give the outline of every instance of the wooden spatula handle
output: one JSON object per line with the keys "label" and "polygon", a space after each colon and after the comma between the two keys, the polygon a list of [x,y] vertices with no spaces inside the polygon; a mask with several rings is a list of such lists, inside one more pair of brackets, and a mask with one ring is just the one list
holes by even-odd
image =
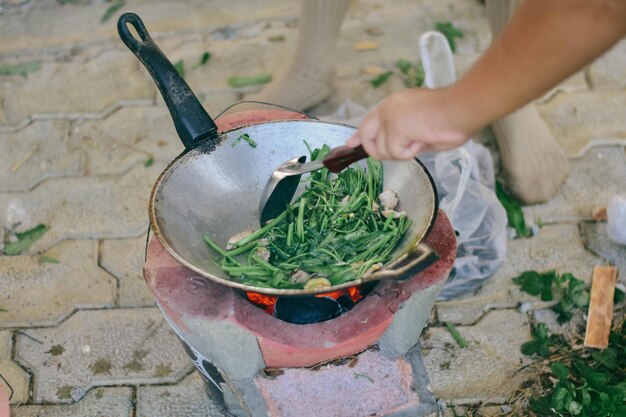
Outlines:
{"label": "wooden spatula handle", "polygon": [[324,166],[332,172],[334,173],[338,173],[351,164],[367,157],[368,155],[361,145],[355,148],[345,146],[341,146],[331,150],[323,161]]}

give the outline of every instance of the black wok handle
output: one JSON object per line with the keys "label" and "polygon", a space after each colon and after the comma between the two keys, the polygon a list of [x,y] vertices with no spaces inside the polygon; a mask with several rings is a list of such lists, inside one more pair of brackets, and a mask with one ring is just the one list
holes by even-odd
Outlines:
{"label": "black wok handle", "polygon": [[[173,120],[177,132],[186,149],[192,149],[205,139],[217,139],[217,126],[205,110],[188,85],[178,73],[175,68],[152,39],[139,16],[133,13],[124,13],[119,19],[117,25],[119,36],[126,45],[136,56],[149,72],[160,91]],[[128,24],[132,25],[140,36],[140,40],[136,39],[129,29]]]}
{"label": "black wok handle", "polygon": [[351,164],[367,157],[368,156],[363,147],[360,145],[354,148],[347,146],[342,146],[332,149],[327,155],[323,161],[324,166],[330,171],[334,173],[338,173]]}

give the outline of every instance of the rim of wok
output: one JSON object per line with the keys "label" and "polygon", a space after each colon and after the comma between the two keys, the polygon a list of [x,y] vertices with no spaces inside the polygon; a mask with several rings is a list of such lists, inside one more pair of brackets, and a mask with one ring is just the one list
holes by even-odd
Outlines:
{"label": "rim of wok", "polygon": [[[198,274],[202,277],[227,286],[245,291],[278,296],[282,295],[297,296],[324,294],[361,285],[373,281],[379,281],[386,278],[361,278],[325,288],[303,289],[282,289],[270,287],[257,287],[214,275],[196,266],[188,261],[175,250],[170,244],[159,226],[155,209],[157,193],[163,181],[176,167],[175,165],[189,153],[194,150],[205,148],[212,154],[221,144],[221,139],[220,143],[204,142],[192,149],[185,150],[174,159],[167,166],[160,174],[152,187],[149,202],[149,220],[150,228],[159,242],[172,257],[179,263]],[[422,232],[417,234],[408,242],[407,247],[411,248],[423,241],[433,227],[438,210],[438,199],[436,186],[430,173],[419,159],[415,158],[401,162],[418,164],[426,176],[430,184],[433,198],[433,209],[430,215],[427,227]],[[280,123],[293,120],[274,120],[257,123],[251,123],[219,132],[218,137],[233,131],[259,124]],[[323,124],[344,126],[354,129],[354,126],[340,123],[322,121],[313,119],[306,121]],[[387,264],[391,263],[407,251],[403,251],[399,256],[394,256]],[[388,270],[385,265],[380,271]],[[207,245],[207,255],[211,250]]]}

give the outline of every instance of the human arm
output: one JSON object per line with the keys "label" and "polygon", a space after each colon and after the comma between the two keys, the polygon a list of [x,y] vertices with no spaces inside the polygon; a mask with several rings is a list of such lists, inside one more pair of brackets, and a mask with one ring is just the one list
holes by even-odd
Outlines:
{"label": "human arm", "polygon": [[359,127],[358,133],[347,142],[352,146],[362,143],[368,153],[378,159],[410,159],[420,152],[450,149],[461,145],[475,132],[491,122],[531,101],[586,65],[608,49],[626,33],[626,0],[525,0],[505,27],[475,64],[452,86],[437,90],[409,89],[392,95],[369,113]]}

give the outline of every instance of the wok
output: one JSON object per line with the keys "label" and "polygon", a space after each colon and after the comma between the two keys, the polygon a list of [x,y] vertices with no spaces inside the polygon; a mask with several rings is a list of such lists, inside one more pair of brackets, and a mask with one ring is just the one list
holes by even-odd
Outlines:
{"label": "wok", "polygon": [[[394,251],[392,261],[368,277],[327,288],[307,289],[281,289],[257,287],[236,281],[219,268],[215,262],[219,257],[202,239],[206,235],[223,248],[229,238],[243,231],[257,229],[259,224],[258,204],[264,187],[276,167],[295,156],[308,155],[305,140],[313,149],[326,144],[331,147],[342,146],[356,129],[349,126],[312,120],[298,120],[263,122],[218,133],[215,123],[206,112],[189,87],[151,38],[140,18],[132,13],[126,13],[118,20],[118,31],[122,40],[144,65],[156,83],[166,103],[185,150],[164,169],[153,186],[149,202],[149,221],[156,238],[176,260],[205,278],[242,290],[275,295],[304,295],[325,293],[385,278],[407,279],[432,263],[438,257],[433,250],[421,242],[433,224],[437,210],[437,196],[431,176],[418,160],[383,162],[384,189],[396,191],[400,200],[398,210],[404,210],[413,223],[407,234]],[[244,132],[258,144],[254,149],[242,140],[232,145]],[[129,23],[138,32],[139,40],[129,30]]]}

